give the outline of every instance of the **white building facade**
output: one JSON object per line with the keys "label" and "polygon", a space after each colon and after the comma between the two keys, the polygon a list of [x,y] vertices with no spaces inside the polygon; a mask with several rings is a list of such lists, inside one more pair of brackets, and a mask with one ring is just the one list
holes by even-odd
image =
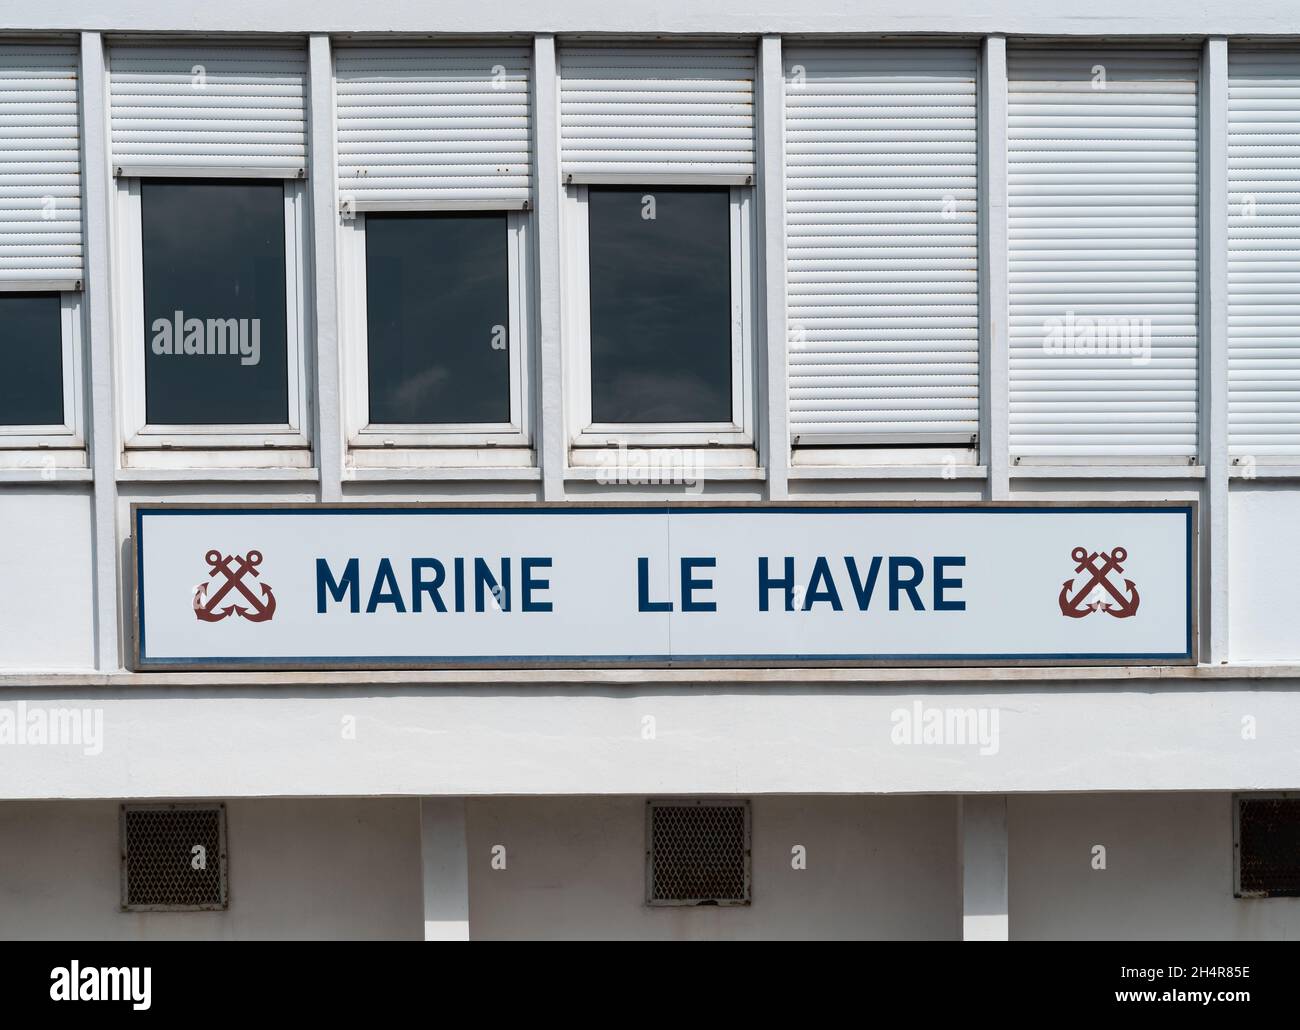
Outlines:
{"label": "white building facade", "polygon": [[[85,6],[50,0],[9,14],[0,31],[0,868],[0,935],[9,938],[1287,938],[1300,934],[1300,645],[1295,528],[1300,510],[1300,12],[1281,0],[1186,4],[1098,0],[1082,12],[1009,0],[982,7],[927,0],[885,11],[825,0],[621,8],[583,2],[434,8],[410,2]],[[771,587],[774,618],[691,623],[708,590],[727,603],[725,553],[840,555],[836,511],[889,542],[869,554],[939,554],[969,528],[968,612],[945,623],[944,565],[900,583],[889,558],[875,597],[937,618],[864,643],[774,617],[865,604],[859,574]],[[488,579],[439,563],[374,571],[419,511],[458,511],[517,563]],[[1170,559],[1122,571],[1135,547],[1079,556],[1035,551],[1042,518],[1105,511]],[[213,513],[305,547],[303,589],[259,552],[215,541],[208,567],[181,567]],[[568,598],[561,568],[536,563],[545,543],[584,553],[581,617],[539,607],[529,636],[530,597]],[[633,613],[600,595],[609,553],[625,558]],[[712,566],[663,541],[701,517]],[[650,529],[611,530],[616,511],[670,511]],[[789,551],[761,544],[764,519],[788,516]],[[979,536],[995,511],[1028,513],[1024,526]],[[1048,630],[1020,602],[1044,576]],[[447,600],[454,640],[424,640]]]}

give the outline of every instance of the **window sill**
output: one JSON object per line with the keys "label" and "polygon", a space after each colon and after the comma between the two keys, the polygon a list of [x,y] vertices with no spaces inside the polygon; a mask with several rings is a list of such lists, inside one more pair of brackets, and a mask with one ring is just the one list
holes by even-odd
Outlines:
{"label": "window sill", "polygon": [[83,467],[67,467],[53,466],[42,467],[0,468],[0,484],[23,484],[46,485],[73,484],[93,482],[93,473],[91,469]]}
{"label": "window sill", "polygon": [[348,451],[345,478],[355,472],[360,474],[357,478],[366,478],[370,472],[380,473],[382,477],[400,477],[408,473],[434,473],[440,475],[444,469],[457,475],[491,469],[527,470],[536,467],[535,454],[530,446],[370,447],[352,446]]}
{"label": "window sill", "polygon": [[1294,480],[1300,480],[1300,465],[1294,464],[1279,464],[1271,465],[1256,463],[1253,467],[1242,465],[1233,465],[1229,467],[1228,475],[1230,479],[1246,481],[1261,479],[1277,481]]}
{"label": "window sill", "polygon": [[1201,465],[1147,464],[1117,465],[1111,464],[1018,465],[1010,466],[1009,475],[1011,479],[1170,479],[1201,480],[1205,478],[1205,467]]}
{"label": "window sill", "polygon": [[120,483],[163,483],[180,482],[191,483],[214,482],[317,482],[320,474],[316,468],[271,467],[231,467],[227,468],[203,467],[174,467],[170,468],[124,468],[117,471],[116,480]]}
{"label": "window sill", "polygon": [[584,481],[601,482],[610,485],[673,485],[680,481],[766,481],[766,469],[754,467],[716,466],[697,466],[685,469],[681,466],[672,467],[667,465],[648,469],[605,467],[570,467],[566,469],[564,477],[566,481]]}
{"label": "window sill", "polygon": [[159,479],[178,478],[177,474],[198,473],[219,478],[251,478],[260,472],[270,473],[283,472],[288,474],[287,478],[316,478],[313,453],[309,448],[297,447],[235,448],[177,447],[161,449],[128,447],[123,452],[119,480],[136,473],[142,473],[141,479],[148,479],[151,472],[159,472]]}
{"label": "window sill", "polygon": [[810,481],[823,480],[930,480],[935,479],[958,480],[982,480],[988,477],[986,466],[935,464],[884,465],[794,465],[789,471],[789,479]]}
{"label": "window sill", "polygon": [[569,447],[569,461],[563,477],[568,481],[595,482],[611,486],[661,486],[692,485],[706,481],[737,481],[760,482],[766,480],[766,471],[759,466],[757,452],[752,446],[610,446],[598,447],[574,445]]}
{"label": "window sill", "polygon": [[420,467],[366,468],[349,468],[344,471],[343,482],[381,483],[385,482],[516,481],[541,481],[541,469],[534,467],[504,466],[424,466]]}
{"label": "window sill", "polygon": [[0,473],[11,473],[38,478],[44,475],[48,478],[52,473],[60,475],[66,472],[89,469],[88,452],[83,446],[53,446],[0,448]]}
{"label": "window sill", "polygon": [[979,466],[979,452],[977,447],[962,445],[945,446],[893,445],[866,446],[847,444],[823,445],[796,445],[791,448],[791,461],[794,466],[869,468],[889,466],[902,466],[917,467],[955,465],[966,467]]}
{"label": "window sill", "polygon": [[606,469],[619,466],[658,465],[692,465],[702,468],[759,468],[757,449],[751,445],[702,445],[641,444],[595,445],[577,441],[569,446],[569,465],[575,469],[585,468]]}

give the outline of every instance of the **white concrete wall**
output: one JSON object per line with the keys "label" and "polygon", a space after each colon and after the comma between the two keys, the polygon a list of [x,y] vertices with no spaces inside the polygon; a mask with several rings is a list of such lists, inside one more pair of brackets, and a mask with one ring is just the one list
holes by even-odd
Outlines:
{"label": "white concrete wall", "polygon": [[[467,819],[471,933],[474,939],[516,938],[687,939],[915,939],[954,938],[960,935],[955,801],[947,797],[755,798],[751,807],[753,902],[749,907],[650,908],[644,904],[645,798],[612,798],[479,799],[469,802]],[[791,848],[798,843],[807,849],[807,869],[791,869]],[[490,869],[491,848],[506,845],[507,869]]]}
{"label": "white concrete wall", "polygon": [[91,541],[91,497],[84,487],[0,486],[0,670],[87,670],[94,667],[93,568]]}
{"label": "white concrete wall", "polygon": [[[1180,793],[1176,794],[1019,796],[1008,799],[1011,939],[1294,939],[1300,935],[1300,899],[1237,899],[1233,897],[1233,840],[1231,795],[1217,793]],[[1106,869],[1094,870],[1091,864],[1094,845],[1106,847]]]}
{"label": "white concrete wall", "polygon": [[[1300,788],[1300,736],[1295,679],[1214,679],[1213,670],[1190,670],[1187,678],[1092,678],[1086,669],[1073,680],[1049,671],[1019,682],[998,682],[1007,671],[985,670],[982,677],[934,683],[937,674],[906,671],[618,671],[535,676],[450,673],[394,678],[313,674],[209,680],[199,677],[156,680],[150,673],[72,691],[0,685],[0,708],[17,713],[19,702],[103,712],[103,752],[62,744],[0,745],[0,795],[17,798],[605,794],[803,794],[1292,789]],[[983,712],[988,727],[997,713],[996,749],[954,737],[940,744],[895,738],[894,730],[919,702],[924,710]]]}
{"label": "white concrete wall", "polygon": [[[948,798],[759,798],[752,803],[754,904],[745,908],[651,909],[644,905],[644,798],[473,799],[467,809],[471,933],[474,938],[955,938],[959,933],[955,800]],[[119,911],[118,806],[115,802],[0,802],[0,939],[419,938],[423,926],[418,798],[363,799],[249,800],[227,802],[231,905],[225,912],[127,913]],[[498,843],[507,847],[506,870],[490,870],[491,848]],[[806,848],[807,869],[791,869],[791,848],[798,843]]]}
{"label": "white concrete wall", "polygon": [[295,939],[420,938],[422,930],[418,803],[415,799],[234,800],[227,804],[230,884],[230,908],[216,912],[120,912],[119,813],[115,802],[0,803],[0,939]]}
{"label": "white concrete wall", "polygon": [[[753,905],[744,908],[648,908],[644,903],[644,797],[475,798],[466,803],[471,936],[476,939],[520,938],[685,939],[957,938],[961,933],[956,798],[934,796],[782,797],[753,798]],[[0,939],[420,938],[423,914],[418,809],[416,798],[229,800],[230,909],[211,913],[124,913],[119,910],[118,808],[115,802],[0,802]],[[1008,798],[1010,934],[1012,939],[1293,939],[1300,935],[1300,899],[1237,899],[1232,896],[1232,809],[1228,793],[1021,795]],[[806,847],[807,869],[791,869],[792,846]],[[490,868],[494,845],[506,847],[506,869]],[[1106,847],[1106,869],[1092,869],[1094,845]]]}
{"label": "white concrete wall", "polygon": [[1230,613],[1230,653],[1233,661],[1300,660],[1300,549],[1297,545],[1297,531],[1300,527],[1300,491],[1295,484],[1274,484],[1258,482],[1236,484],[1231,494],[1229,583]]}

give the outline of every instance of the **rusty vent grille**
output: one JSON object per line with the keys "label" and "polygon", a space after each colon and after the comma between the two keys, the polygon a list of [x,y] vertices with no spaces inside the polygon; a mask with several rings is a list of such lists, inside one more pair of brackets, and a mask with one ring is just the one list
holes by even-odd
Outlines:
{"label": "rusty vent grille", "polygon": [[750,802],[696,800],[684,802],[649,802],[647,808],[647,902],[652,905],[742,905],[750,903]]}
{"label": "rusty vent grille", "polygon": [[1237,799],[1237,847],[1236,852],[1238,879],[1236,895],[1240,897],[1300,897],[1300,797],[1284,796],[1244,797]]}
{"label": "rusty vent grille", "polygon": [[228,907],[225,805],[177,805],[123,805],[121,809],[122,907],[128,910],[208,910]]}

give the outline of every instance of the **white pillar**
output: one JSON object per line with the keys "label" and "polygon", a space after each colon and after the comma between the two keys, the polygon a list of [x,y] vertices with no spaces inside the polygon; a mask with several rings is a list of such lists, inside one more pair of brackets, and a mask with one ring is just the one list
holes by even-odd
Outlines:
{"label": "white pillar", "polygon": [[1008,850],[1006,795],[966,795],[959,798],[958,834],[963,940],[1009,940],[1008,904]]}
{"label": "white pillar", "polygon": [[1203,663],[1225,664],[1229,657],[1228,579],[1229,559],[1229,481],[1231,461],[1228,446],[1228,324],[1227,301],[1228,277],[1228,39],[1214,36],[1204,43],[1201,89],[1201,314],[1201,461],[1205,467],[1204,510],[1202,514],[1201,543],[1205,574],[1201,587],[1203,600],[1199,661]]}
{"label": "white pillar", "polygon": [[420,821],[424,922],[424,940],[469,940],[468,883],[465,798],[421,798],[420,803]]}
{"label": "white pillar", "polygon": [[107,213],[113,188],[108,138],[107,83],[103,37],[98,31],[81,33],[81,100],[83,116],[83,224],[85,232],[85,257],[83,303],[87,308],[84,324],[90,389],[89,418],[89,460],[93,473],[96,668],[102,672],[115,672],[123,665],[119,645],[119,544],[117,530],[117,493],[118,440],[115,419],[112,335],[110,237]]}
{"label": "white pillar", "polygon": [[544,33],[534,38],[533,89],[535,146],[534,151],[535,183],[534,190],[539,338],[538,345],[538,414],[535,419],[538,458],[542,472],[543,500],[555,501],[564,500],[568,445],[564,407],[564,365],[562,331],[561,289],[562,247],[561,214],[563,190],[560,180],[559,124],[559,78],[555,37]]}
{"label": "white pillar", "polygon": [[329,35],[317,34],[309,38],[310,128],[307,184],[312,230],[312,265],[314,273],[313,312],[315,343],[315,430],[313,443],[319,470],[320,499],[325,502],[342,500],[343,444],[339,335],[337,253],[336,246],[338,215],[336,188],[332,61]]}
{"label": "white pillar", "polygon": [[787,499],[791,446],[788,411],[787,312],[785,246],[784,109],[784,77],[781,36],[763,36],[759,53],[759,148],[756,157],[763,281],[760,321],[766,348],[762,380],[765,417],[759,418],[761,459],[767,470],[768,500]]}
{"label": "white pillar", "polygon": [[1007,181],[1007,124],[1008,94],[1006,36],[994,35],[984,39],[981,67],[980,113],[981,135],[979,192],[981,393],[980,454],[987,471],[986,500],[1005,500],[1010,497],[1009,458],[1009,347]]}

